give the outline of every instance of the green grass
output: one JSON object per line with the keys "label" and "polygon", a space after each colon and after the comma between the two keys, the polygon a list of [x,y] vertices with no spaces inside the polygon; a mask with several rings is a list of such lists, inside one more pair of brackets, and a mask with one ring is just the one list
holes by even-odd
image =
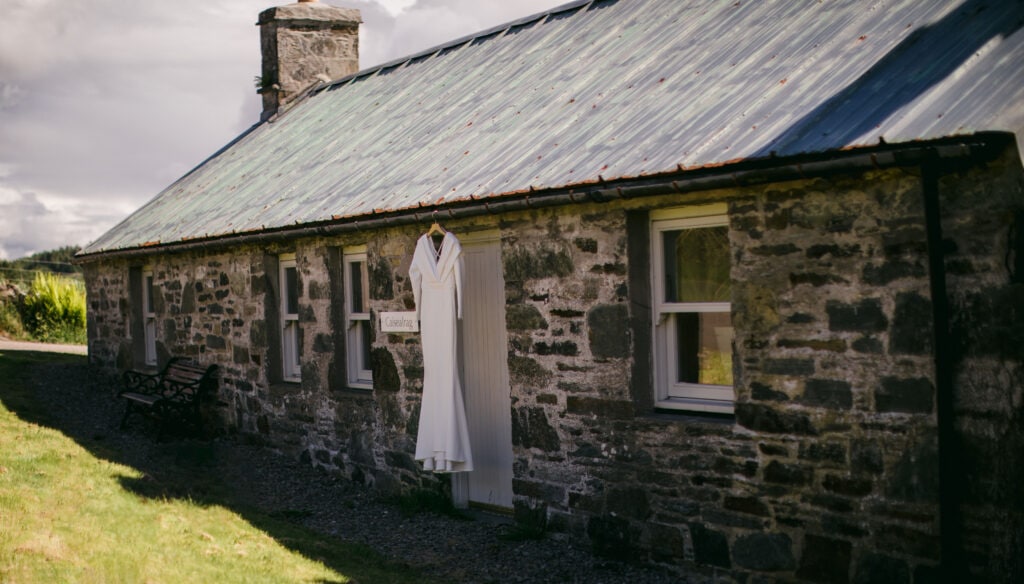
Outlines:
{"label": "green grass", "polygon": [[[27,420],[47,420],[43,406],[34,400],[29,377],[32,368],[75,362],[84,357],[11,352],[0,355],[0,583],[96,582],[218,582],[423,582],[423,578],[405,566],[389,564],[365,546],[349,544],[305,529],[281,519],[247,512],[245,518],[226,506],[163,496],[147,496],[144,490],[124,488],[153,480],[134,468],[99,458],[57,430]],[[245,485],[209,485],[211,489],[226,492]],[[175,485],[162,484],[153,493],[175,492]],[[163,484],[174,479],[161,475]]]}

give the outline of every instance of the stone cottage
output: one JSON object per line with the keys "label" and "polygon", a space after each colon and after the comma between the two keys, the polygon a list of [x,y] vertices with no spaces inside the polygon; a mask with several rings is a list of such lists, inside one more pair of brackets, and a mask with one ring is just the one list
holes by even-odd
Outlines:
{"label": "stone cottage", "polygon": [[[577,2],[358,72],[358,12],[307,1],[262,13],[264,118],[82,251],[89,301],[89,361],[101,372],[159,366],[177,354],[222,366],[219,388],[208,422],[215,429],[258,436],[270,447],[381,490],[442,489],[460,503],[515,515],[609,556],[661,564],[713,582],[1020,582],[1024,575],[1024,179],[1019,141],[1024,127],[1024,2],[992,0],[792,3],[597,0]],[[461,239],[466,261],[461,360],[476,470],[450,477],[423,472],[412,460],[424,377],[420,335],[384,320],[414,309],[408,271],[416,239],[435,221]]]}

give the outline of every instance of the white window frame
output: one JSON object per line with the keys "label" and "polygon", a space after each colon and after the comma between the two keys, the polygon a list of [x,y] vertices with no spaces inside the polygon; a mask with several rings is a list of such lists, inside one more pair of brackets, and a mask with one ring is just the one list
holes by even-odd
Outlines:
{"label": "white window frame", "polygon": [[157,366],[156,341],[156,316],[154,306],[153,290],[154,284],[154,273],[152,267],[147,266],[142,269],[141,279],[142,283],[142,307],[144,338],[145,366]]}
{"label": "white window frame", "polygon": [[652,291],[652,339],[655,380],[655,404],[657,408],[730,414],[734,412],[735,390],[734,385],[719,385],[679,382],[676,345],[678,337],[676,315],[684,313],[731,312],[731,302],[670,302],[665,300],[663,232],[668,231],[724,226],[728,226],[727,207],[724,203],[708,205],[676,208],[653,211],[650,216]]}
{"label": "white window frame", "polygon": [[[343,254],[343,263],[345,298],[346,361],[347,383],[350,388],[363,389],[373,389],[372,371],[368,368],[370,363],[363,363],[363,356],[369,352],[370,347],[365,346],[365,335],[372,331],[369,304],[369,288],[366,245],[345,247]],[[363,305],[361,311],[355,311],[353,306],[355,298],[352,275],[352,265],[360,265],[362,284],[361,296]]]}
{"label": "white window frame", "polygon": [[278,281],[280,293],[279,311],[280,315],[281,338],[282,380],[289,382],[301,382],[301,368],[299,348],[298,298],[295,298],[296,312],[292,313],[288,311],[289,298],[286,271],[292,269],[296,270],[296,280],[298,276],[296,255],[292,253],[279,255],[279,266]]}

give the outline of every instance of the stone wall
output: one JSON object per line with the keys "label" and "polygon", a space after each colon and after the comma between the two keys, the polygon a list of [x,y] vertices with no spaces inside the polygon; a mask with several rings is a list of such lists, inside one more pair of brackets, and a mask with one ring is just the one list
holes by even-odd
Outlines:
{"label": "stone wall", "polygon": [[[957,435],[956,474],[963,484],[953,486],[963,498],[959,523],[972,580],[982,582],[1024,582],[1024,364],[1024,217],[1024,176],[1021,172],[1018,152],[1011,150],[991,166],[986,180],[979,180],[979,172],[951,173],[943,177],[939,185],[943,206],[942,226],[944,238],[951,331],[954,402]],[[1016,239],[1016,253],[1007,253]]]}
{"label": "stone wall", "polygon": [[552,212],[507,221],[504,253],[510,337],[517,507],[547,506],[551,529],[591,540],[596,551],[621,558],[689,565],[690,569],[845,582],[857,574],[930,572],[938,562],[935,406],[929,338],[931,321],[919,177],[895,171],[867,176],[776,185],[759,189],[649,199],[643,207],[729,202],[738,404],[734,420],[654,412],[648,400],[634,399],[630,377],[633,342],[649,342],[649,330],[631,326],[629,262],[647,254],[647,249],[629,249],[628,216],[635,203],[568,215]]}
{"label": "stone wall", "polygon": [[[931,582],[940,563],[938,447],[932,314],[920,172],[890,169],[861,175],[514,213],[445,225],[457,234],[496,226],[501,231],[512,404],[515,507],[520,519],[544,517],[550,533],[590,544],[600,555],[672,565],[710,581]],[[262,438],[268,445],[387,492],[413,488],[446,489],[448,484],[418,470],[412,458],[424,372],[418,334],[373,334],[374,391],[345,389],[340,307],[340,254],[345,245],[367,244],[372,313],[412,309],[408,269],[419,227],[378,230],[368,238],[305,239],[279,249],[240,247],[216,253],[184,253],[87,264],[91,360],[106,369],[127,368],[133,355],[129,269],[149,263],[155,268],[161,361],[178,353],[223,365],[217,417],[222,428]],[[1010,284],[1002,266],[1013,206],[1022,207],[1021,169],[1014,152],[1000,162],[947,175],[941,183],[945,230],[954,247],[947,258],[956,337],[962,339],[957,365],[957,415],[965,454],[964,538],[975,574],[998,583],[1020,573],[1022,456],[1021,283]],[[700,416],[656,411],[651,397],[648,209],[727,202],[734,290],[736,416]],[[273,256],[294,251],[299,268],[302,384],[278,383],[269,372],[275,349],[267,313],[274,300]]]}

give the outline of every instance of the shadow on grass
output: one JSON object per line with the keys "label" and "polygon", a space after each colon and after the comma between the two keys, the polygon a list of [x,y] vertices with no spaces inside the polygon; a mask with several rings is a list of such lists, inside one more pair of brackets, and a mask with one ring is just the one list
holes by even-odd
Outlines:
{"label": "shadow on grass", "polygon": [[[219,506],[229,509],[285,547],[359,582],[421,582],[430,580],[406,565],[387,561],[368,546],[340,540],[303,526],[301,522],[313,516],[314,512],[297,503],[291,508],[287,496],[269,506],[253,492],[296,489],[304,479],[285,471],[263,469],[235,445],[224,441],[205,441],[176,436],[157,443],[155,429],[136,422],[126,432],[118,428],[123,407],[116,398],[117,381],[92,377],[85,356],[25,351],[2,351],[0,355],[0,402],[22,420],[57,430],[90,452],[94,457],[134,468],[142,474],[141,478],[119,477],[123,488],[141,497],[152,499],[179,499],[203,506]],[[355,486],[346,486],[339,479],[336,490],[323,496],[336,496]],[[345,513],[345,503],[339,502],[339,513]]]}

